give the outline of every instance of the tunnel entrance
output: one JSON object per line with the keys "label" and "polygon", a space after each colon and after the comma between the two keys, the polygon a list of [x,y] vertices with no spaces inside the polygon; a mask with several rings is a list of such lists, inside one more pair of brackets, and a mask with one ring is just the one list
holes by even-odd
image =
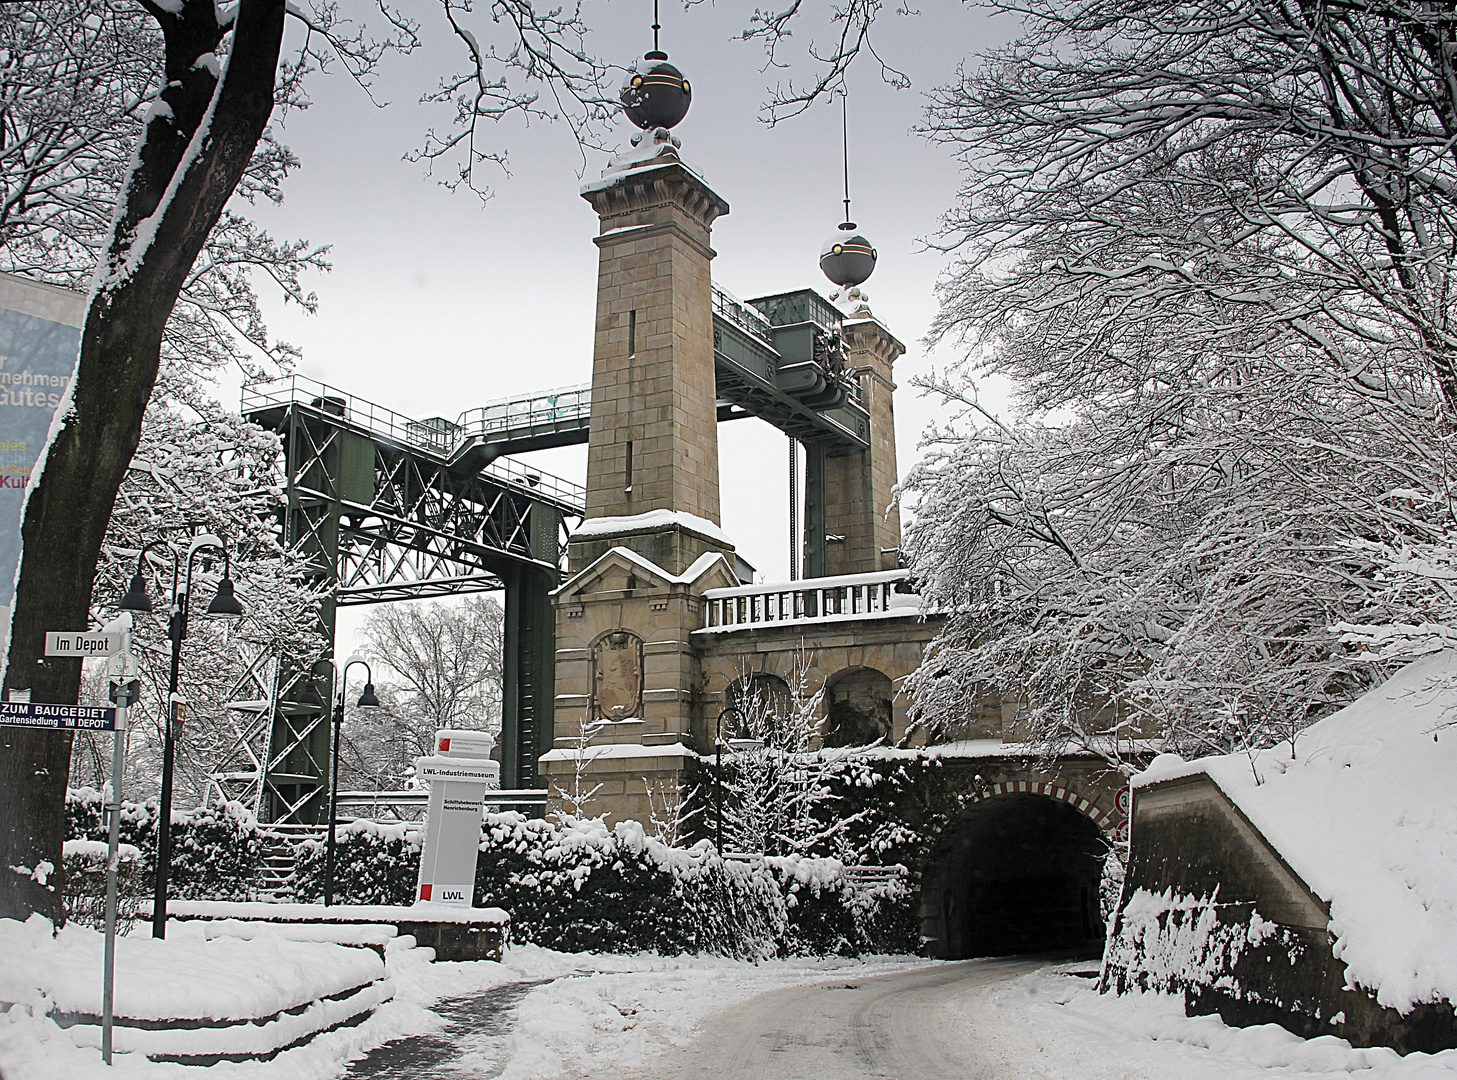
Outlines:
{"label": "tunnel entrance", "polygon": [[938,858],[924,876],[923,921],[930,954],[945,959],[1008,955],[1100,945],[1105,934],[1099,907],[1099,892],[1106,847],[1097,825],[1069,804],[1040,794],[1008,794],[978,801],[948,828]]}

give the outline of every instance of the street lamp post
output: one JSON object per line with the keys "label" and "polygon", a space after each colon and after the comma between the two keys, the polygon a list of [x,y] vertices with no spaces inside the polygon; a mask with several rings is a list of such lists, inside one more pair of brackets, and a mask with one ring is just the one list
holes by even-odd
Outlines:
{"label": "street lamp post", "polygon": [[345,705],[345,685],[349,669],[356,664],[365,667],[366,683],[357,704],[360,708],[374,708],[379,706],[368,662],[356,656],[351,656],[344,664],[340,672],[337,690],[334,696],[333,737],[331,756],[331,779],[323,897],[324,906],[331,906],[333,897],[334,869],[335,859],[339,756]]}
{"label": "street lamp post", "polygon": [[[180,661],[182,642],[186,637],[195,556],[202,550],[213,549],[221,550],[224,560],[224,576],[205,613],[209,618],[240,619],[244,613],[236,597],[230,573],[230,556],[223,539],[209,533],[201,533],[190,539],[183,576],[181,552],[173,551],[174,571],[168,633],[171,644],[167,712],[164,734],[162,782],[159,804],[157,860],[153,901],[153,938],[164,939],[166,930],[168,881],[170,872],[170,825],[175,749],[175,730],[178,720]],[[148,551],[167,543],[164,538],[147,544],[139,554],[136,572],[126,593],[118,603],[118,609],[141,614],[152,614],[153,608],[143,572]]]}

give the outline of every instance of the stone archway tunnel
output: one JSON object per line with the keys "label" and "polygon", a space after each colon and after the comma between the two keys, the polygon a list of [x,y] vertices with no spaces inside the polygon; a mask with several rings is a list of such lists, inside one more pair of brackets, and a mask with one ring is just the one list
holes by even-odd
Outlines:
{"label": "stone archway tunnel", "polygon": [[1107,847],[1098,825],[1073,805],[1041,794],[1012,793],[979,800],[948,826],[923,878],[923,924],[930,954],[945,960],[1100,946],[1105,932],[1099,909],[1100,884]]}

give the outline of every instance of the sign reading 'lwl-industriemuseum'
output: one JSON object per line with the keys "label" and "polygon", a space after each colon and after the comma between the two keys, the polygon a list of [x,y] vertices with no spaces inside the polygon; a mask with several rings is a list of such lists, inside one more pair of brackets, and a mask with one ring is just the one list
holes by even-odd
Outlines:
{"label": "sign reading 'lwl-industriemuseum'", "polygon": [[80,294],[8,274],[0,274],[0,627],[7,626],[21,550],[21,513],[25,493],[32,479],[32,471],[46,441],[55,414],[65,400],[78,359],[86,299]]}

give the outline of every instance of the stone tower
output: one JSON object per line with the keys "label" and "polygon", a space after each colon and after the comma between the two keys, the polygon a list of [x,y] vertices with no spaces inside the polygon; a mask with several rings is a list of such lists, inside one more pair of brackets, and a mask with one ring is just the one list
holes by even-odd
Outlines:
{"label": "stone tower", "polygon": [[842,538],[825,544],[825,573],[832,576],[895,569],[900,540],[899,510],[891,507],[893,489],[898,481],[893,404],[893,365],[906,349],[865,307],[844,321],[843,336],[848,351],[847,366],[860,375],[862,399],[870,418],[870,448],[824,455],[825,532],[829,536]]}
{"label": "stone tower", "polygon": [[[617,543],[631,548],[677,574],[711,546],[732,551],[717,530],[720,518],[718,451],[709,241],[712,221],[728,212],[728,205],[679,160],[666,141],[648,165],[612,171],[582,191],[600,218],[600,255],[588,457],[586,519],[602,523],[587,530],[593,541],[574,545],[569,569],[575,572]],[[671,521],[624,523],[623,531],[614,532],[610,522],[663,510],[677,516]]]}
{"label": "stone tower", "polygon": [[735,585],[732,544],[719,528],[719,486],[710,235],[712,221],[729,211],[726,203],[678,159],[670,136],[660,130],[649,157],[617,165],[582,191],[600,218],[598,283],[585,519],[569,548],[569,580],[554,594],[556,629],[555,747],[541,760],[555,806],[573,810],[573,794],[593,791],[591,813],[648,821],[655,799],[677,799],[689,763],[699,674],[690,634],[701,625],[704,590]]}

